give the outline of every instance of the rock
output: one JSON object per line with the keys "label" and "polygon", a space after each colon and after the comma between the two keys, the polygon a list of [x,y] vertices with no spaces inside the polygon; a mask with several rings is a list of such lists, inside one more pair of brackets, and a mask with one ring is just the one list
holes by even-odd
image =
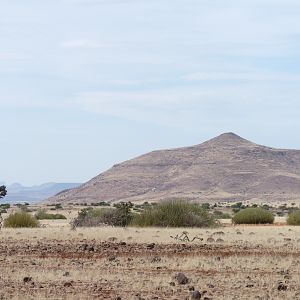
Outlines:
{"label": "rock", "polygon": [[88,244],[81,244],[83,245],[79,246],[79,249],[83,251],[86,251],[88,248]]}
{"label": "rock", "polygon": [[286,291],[288,287],[286,286],[288,285],[286,285],[281,282],[279,282],[278,287],[277,286],[278,291]]}
{"label": "rock", "polygon": [[154,257],[151,259],[151,263],[156,263],[161,262],[161,258],[159,257]]}
{"label": "rock", "polygon": [[72,287],[72,282],[65,282],[64,285],[64,287]]}
{"label": "rock", "polygon": [[175,277],[175,278],[177,281],[177,283],[182,285],[187,284],[189,280],[188,279],[185,275],[184,273],[178,273]]}
{"label": "rock", "polygon": [[195,290],[194,286],[190,286],[188,287],[189,291],[195,291]]}
{"label": "rock", "polygon": [[207,242],[212,243],[216,241],[212,238],[210,237],[209,237],[208,239],[207,237]]}
{"label": "rock", "polygon": [[201,299],[201,293],[197,290],[193,292],[191,298],[192,299],[198,299],[196,300]]}
{"label": "rock", "polygon": [[225,241],[223,239],[219,238],[215,241],[218,243],[223,243]]}
{"label": "rock", "polygon": [[70,276],[70,273],[68,272],[66,272],[62,275],[65,276]]}
{"label": "rock", "polygon": [[222,231],[217,231],[219,232],[214,232],[213,235],[224,235],[226,234]]}
{"label": "rock", "polygon": [[170,284],[169,282],[170,286],[175,286],[175,282],[170,282]]}
{"label": "rock", "polygon": [[110,257],[107,259],[111,262],[116,260],[116,257]]}
{"label": "rock", "polygon": [[155,245],[155,243],[152,243],[147,245],[147,249],[151,249],[149,250],[154,249]]}
{"label": "rock", "polygon": [[32,277],[24,277],[23,280],[24,283],[27,283],[32,282]]}

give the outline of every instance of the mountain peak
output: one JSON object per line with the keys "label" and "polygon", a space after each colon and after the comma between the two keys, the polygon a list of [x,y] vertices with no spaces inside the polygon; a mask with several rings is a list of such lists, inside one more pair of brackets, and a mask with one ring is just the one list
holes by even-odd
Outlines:
{"label": "mountain peak", "polygon": [[244,140],[245,142],[245,139],[238,135],[232,132],[228,132],[224,133],[216,137],[216,138],[220,139],[224,139],[239,140]]}
{"label": "mountain peak", "polygon": [[251,145],[255,144],[246,139],[245,139],[238,135],[232,132],[226,132],[228,133],[224,133],[208,141],[208,143],[214,143],[220,145],[231,145],[235,146],[242,145]]}
{"label": "mountain peak", "polygon": [[151,152],[120,164],[97,176],[77,189],[69,190],[49,199],[50,203],[96,202],[101,201],[158,201],[171,198],[190,199],[202,201],[239,201],[255,199],[269,199],[266,201],[281,201],[285,200],[294,201],[300,197],[300,151],[288,150],[283,151],[256,144],[243,138],[232,132],[228,132],[220,135],[211,140],[195,146]]}

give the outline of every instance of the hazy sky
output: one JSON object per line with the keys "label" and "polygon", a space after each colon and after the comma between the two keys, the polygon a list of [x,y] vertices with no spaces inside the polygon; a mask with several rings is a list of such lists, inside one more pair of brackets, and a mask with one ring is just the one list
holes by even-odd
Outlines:
{"label": "hazy sky", "polygon": [[51,181],[82,182],[87,180],[116,163],[155,149],[192,145],[200,143],[223,132],[231,131],[261,144],[279,147],[300,149],[300,0],[294,0],[146,0],[13,0],[0,2],[0,96],[1,156],[0,181],[13,182],[17,181],[28,185]]}

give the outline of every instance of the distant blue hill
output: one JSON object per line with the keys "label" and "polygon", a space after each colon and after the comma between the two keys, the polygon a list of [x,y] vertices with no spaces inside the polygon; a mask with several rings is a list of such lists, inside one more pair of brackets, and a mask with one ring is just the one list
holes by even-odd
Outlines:
{"label": "distant blue hill", "polygon": [[8,190],[7,196],[0,202],[11,203],[20,203],[24,202],[33,203],[41,201],[57,194],[63,191],[70,189],[75,188],[81,185],[81,183],[56,183],[50,182],[52,183],[47,183],[40,185],[29,187],[22,186],[21,184],[17,183],[7,186],[7,192]]}

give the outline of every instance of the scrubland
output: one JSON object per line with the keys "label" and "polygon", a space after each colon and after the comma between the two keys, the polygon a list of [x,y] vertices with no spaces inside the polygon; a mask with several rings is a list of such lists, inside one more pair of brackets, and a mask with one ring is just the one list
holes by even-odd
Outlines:
{"label": "scrubland", "polygon": [[[213,229],[167,228],[129,228],[96,227],[71,229],[69,222],[75,213],[66,213],[68,220],[41,220],[42,228],[23,228],[19,229],[7,228],[2,229],[0,235],[0,266],[1,270],[0,291],[0,299],[180,299],[204,299],[300,299],[300,228],[286,225],[252,226],[241,225],[235,226],[229,225]],[[188,281],[180,280],[177,273],[183,273]]]}
{"label": "scrubland", "polygon": [[[194,289],[201,293],[202,299],[300,299],[300,228],[287,226],[229,226],[212,229],[150,228],[117,228],[107,227],[71,229],[66,220],[48,220],[43,222],[47,227],[27,229],[2,229],[0,236],[0,266],[1,270],[0,299],[192,299]],[[181,271],[188,279],[187,284],[181,284],[174,278]],[[183,239],[187,236],[191,240],[196,237],[192,243]]]}

